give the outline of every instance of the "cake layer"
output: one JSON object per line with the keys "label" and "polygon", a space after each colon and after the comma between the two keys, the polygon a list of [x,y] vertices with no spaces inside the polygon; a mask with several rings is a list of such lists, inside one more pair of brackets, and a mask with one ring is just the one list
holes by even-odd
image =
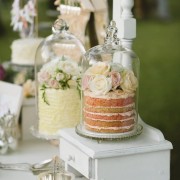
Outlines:
{"label": "cake layer", "polygon": [[87,118],[87,116],[85,120],[86,124],[93,126],[102,127],[121,127],[133,125],[134,123],[135,122],[133,117],[127,119],[122,121],[120,120],[112,121],[108,120],[110,121],[100,121],[102,120]]}
{"label": "cake layer", "polygon": [[136,104],[133,103],[127,106],[121,107],[110,107],[94,106],[89,106],[85,105],[85,111],[91,112],[102,113],[119,113],[126,112],[130,111],[134,109],[134,105]]}
{"label": "cake layer", "polygon": [[87,118],[96,119],[104,121],[113,120],[115,121],[120,120],[126,120],[126,119],[134,116],[135,114],[134,110],[131,111],[130,111],[123,113],[96,113],[89,111],[84,111],[84,116]]}
{"label": "cake layer", "polygon": [[121,133],[128,132],[132,130],[133,130],[134,126],[134,125],[127,126],[121,127],[102,127],[92,126],[85,123],[85,125],[86,129],[94,132],[105,133]]}
{"label": "cake layer", "polygon": [[115,99],[105,99],[97,98],[86,96],[84,98],[84,103],[91,106],[100,106],[107,107],[111,106],[115,107],[126,106],[133,103],[134,101],[134,97],[121,98]]}
{"label": "cake layer", "polygon": [[130,131],[134,128],[136,115],[135,110],[135,94],[133,93],[127,93],[120,90],[116,90],[118,91],[111,91],[104,95],[96,95],[93,93],[89,91],[85,91],[84,94],[84,121],[86,129],[90,130],[91,131],[105,133],[121,133]]}
{"label": "cake layer", "polygon": [[46,99],[49,104],[49,105],[45,103],[42,97],[43,91],[39,89],[39,97],[38,95],[39,101],[38,107],[39,123],[39,132],[45,134],[56,134],[60,128],[67,128],[74,127],[77,125],[80,120],[80,98],[79,93],[77,89],[68,89],[64,90],[58,89],[46,89],[45,91],[45,95]]}
{"label": "cake layer", "polygon": [[44,39],[40,38],[23,38],[25,39],[20,39],[13,41],[12,45],[11,46],[12,53],[11,56],[11,62],[15,64],[26,65],[34,65],[35,59],[35,55],[38,47],[42,41]]}

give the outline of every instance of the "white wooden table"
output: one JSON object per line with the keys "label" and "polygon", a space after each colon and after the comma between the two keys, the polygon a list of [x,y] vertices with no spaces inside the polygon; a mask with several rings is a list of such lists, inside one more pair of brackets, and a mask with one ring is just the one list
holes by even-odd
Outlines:
{"label": "white wooden table", "polygon": [[95,140],[85,138],[77,135],[74,129],[63,129],[60,134],[61,134],[60,145],[60,155],[61,159],[65,161],[66,167],[67,169],[75,174],[80,175],[80,174],[91,180],[170,180],[170,150],[172,149],[172,145],[169,141],[165,140],[163,134],[159,130],[152,127],[146,124],[140,119],[139,120],[143,126],[143,130],[142,134],[136,137],[132,138],[128,140],[118,141],[103,141],[99,143]]}

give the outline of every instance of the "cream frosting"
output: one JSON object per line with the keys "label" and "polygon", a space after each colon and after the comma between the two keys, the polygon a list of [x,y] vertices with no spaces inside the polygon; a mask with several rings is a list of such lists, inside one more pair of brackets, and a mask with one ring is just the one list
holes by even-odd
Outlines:
{"label": "cream frosting", "polygon": [[132,116],[130,115],[135,114],[135,110],[127,111],[128,112],[116,113],[101,113],[91,112],[84,109],[84,112],[95,115],[109,116],[117,115],[126,116]]}
{"label": "cream frosting", "polygon": [[88,96],[93,98],[108,99],[125,99],[129,97],[134,97],[135,93],[127,93],[120,90],[115,90],[117,91],[113,91],[106,93],[108,94],[102,95],[97,95],[92,92],[88,91],[84,91],[84,96]]}
{"label": "cream frosting", "polygon": [[45,103],[42,97],[43,90],[42,92],[39,88],[39,92],[38,101],[39,99],[38,105],[39,125],[39,132],[44,134],[48,134],[52,135],[57,133],[59,129],[63,128],[67,128],[74,127],[79,123],[80,119],[80,98],[79,93],[77,89],[68,89],[64,90],[58,89],[46,89],[45,92],[46,98],[49,104],[49,105]]}
{"label": "cream frosting", "polygon": [[117,121],[123,122],[128,121],[136,118],[133,117],[127,118],[128,119],[114,120],[107,120],[101,119],[91,118],[87,117],[86,119],[92,120],[95,121],[110,122],[119,122]]}
{"label": "cream frosting", "polygon": [[86,123],[85,124],[85,125],[91,128],[95,129],[99,129],[99,130],[103,129],[108,130],[115,130],[126,129],[130,129],[135,126],[134,125],[134,124],[128,126],[116,127],[102,127],[96,126],[92,126]]}
{"label": "cream frosting", "polygon": [[[119,109],[123,108],[121,109],[126,108],[135,107],[135,103],[130,103],[132,104],[127,104],[129,105],[118,107],[120,106],[95,106],[95,108],[104,108],[108,109],[109,108],[114,109],[112,108],[116,109],[118,108]],[[91,106],[87,104],[86,103],[86,107],[91,108],[91,107],[94,108],[94,106]]]}
{"label": "cream frosting", "polygon": [[20,39],[13,41],[12,45],[11,46],[12,53],[11,55],[11,59],[12,63],[26,65],[34,65],[35,59],[35,57],[36,51],[38,47],[42,41],[44,39],[40,38],[23,38],[25,39]]}

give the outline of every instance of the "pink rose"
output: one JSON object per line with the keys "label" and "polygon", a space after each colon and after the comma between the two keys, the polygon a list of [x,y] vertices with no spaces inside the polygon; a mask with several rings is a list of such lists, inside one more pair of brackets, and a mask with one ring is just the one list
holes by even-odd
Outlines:
{"label": "pink rose", "polygon": [[89,82],[91,81],[92,77],[88,75],[84,75],[83,79],[82,80],[82,89],[84,90],[89,89]]}
{"label": "pink rose", "polygon": [[38,79],[41,84],[45,82],[49,82],[48,81],[50,78],[50,74],[46,71],[42,71],[38,73]]}
{"label": "pink rose", "polygon": [[51,79],[50,79],[48,83],[49,87],[57,89],[59,88],[59,84],[57,80]]}
{"label": "pink rose", "polygon": [[113,71],[108,74],[110,75],[112,82],[112,88],[115,89],[120,85],[121,77],[120,73],[116,72],[117,71]]}

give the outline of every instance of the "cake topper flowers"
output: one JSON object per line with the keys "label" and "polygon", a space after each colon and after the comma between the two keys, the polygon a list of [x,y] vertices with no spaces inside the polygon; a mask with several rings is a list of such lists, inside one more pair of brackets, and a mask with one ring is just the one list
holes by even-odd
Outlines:
{"label": "cake topper flowers", "polygon": [[40,90],[43,91],[42,96],[43,99],[46,104],[49,104],[47,99],[46,96],[46,89],[56,89],[56,90],[60,89],[65,90],[69,88],[77,88],[77,89],[80,93],[80,80],[81,82],[80,73],[80,68],[77,63],[66,56],[62,56],[61,58],[54,59],[54,60],[44,65],[41,69],[38,74],[38,81],[40,84]]}
{"label": "cake topper flowers", "polygon": [[125,92],[130,93],[134,92],[138,86],[138,82],[137,79],[132,70],[125,69],[124,67],[116,63],[108,64],[104,62],[98,62],[87,70],[84,75],[82,82],[82,86],[83,90],[88,90],[92,92],[96,95],[104,95],[111,91],[121,90]]}
{"label": "cake topper flowers", "polygon": [[13,5],[12,3],[11,18],[11,25],[13,26],[13,30],[15,31],[19,31],[22,38],[27,37],[32,37],[34,33],[34,20],[37,15],[36,4],[36,0],[28,0],[28,1],[24,6],[23,8],[20,8],[20,0],[14,0]]}

